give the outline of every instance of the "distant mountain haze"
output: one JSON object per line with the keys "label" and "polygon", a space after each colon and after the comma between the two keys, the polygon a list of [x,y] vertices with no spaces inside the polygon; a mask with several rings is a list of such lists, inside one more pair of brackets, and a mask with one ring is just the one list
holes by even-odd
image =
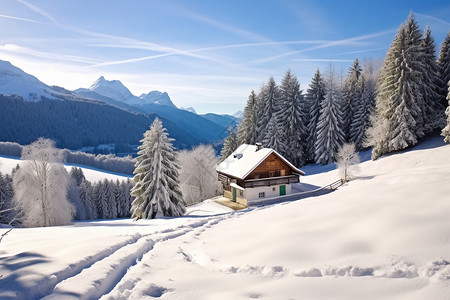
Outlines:
{"label": "distant mountain haze", "polygon": [[[234,118],[211,114],[203,116],[179,109],[175,106],[166,92],[154,91],[137,96],[133,95],[119,80],[107,80],[102,76],[95,81],[89,88],[82,88],[72,91],[56,86],[48,86],[35,77],[14,66],[10,62],[0,60],[0,94],[4,95],[0,100],[2,106],[8,105],[7,109],[0,109],[0,118],[4,119],[0,140],[23,143],[27,143],[41,136],[51,138],[57,141],[58,146],[73,149],[84,146],[95,146],[106,143],[125,144],[139,144],[139,140],[154,118],[158,116],[168,130],[170,136],[176,139],[175,146],[180,149],[187,148],[200,144],[218,144],[226,136],[228,123],[234,123]],[[105,132],[109,127],[113,130],[117,130],[117,134]],[[17,96],[23,97],[23,101],[18,102]],[[90,118],[95,118],[97,122],[91,123]],[[55,106],[54,100],[58,100],[59,105]],[[63,126],[66,131],[60,131]],[[35,103],[32,107],[28,103]],[[63,114],[56,117],[56,113]],[[16,120],[11,119],[12,115]]]}

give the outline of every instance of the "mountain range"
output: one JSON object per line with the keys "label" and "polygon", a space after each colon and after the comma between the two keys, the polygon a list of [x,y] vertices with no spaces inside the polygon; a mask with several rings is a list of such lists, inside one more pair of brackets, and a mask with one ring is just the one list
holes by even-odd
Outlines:
{"label": "mountain range", "polygon": [[[166,92],[154,91],[138,96],[133,95],[128,88],[118,80],[107,80],[102,76],[98,79],[88,88],[81,88],[71,91],[61,87],[46,85],[33,76],[14,66],[9,62],[0,60],[0,94],[6,95],[16,95],[22,97],[26,106],[28,102],[39,102],[43,99],[72,101],[71,106],[86,102],[96,105],[102,105],[103,109],[106,105],[113,106],[107,110],[118,109],[129,115],[129,122],[135,118],[141,118],[140,115],[155,117],[159,117],[163,120],[163,124],[170,123],[168,127],[169,135],[181,139],[175,146],[183,148],[188,148],[203,143],[217,144],[226,137],[228,126],[235,126],[240,120],[234,116],[213,114],[199,115],[176,107]],[[102,113],[102,109],[96,109],[98,119],[108,122],[108,116]],[[51,130],[47,132],[43,132],[41,136],[53,137]],[[14,134],[8,133],[8,139],[14,139]],[[0,110],[0,118],[2,113],[7,110]],[[86,145],[83,142],[83,146],[96,146],[94,145]],[[0,139],[6,138],[4,134]],[[17,141],[21,139],[17,139],[8,141]],[[102,132],[97,133],[101,136]]]}

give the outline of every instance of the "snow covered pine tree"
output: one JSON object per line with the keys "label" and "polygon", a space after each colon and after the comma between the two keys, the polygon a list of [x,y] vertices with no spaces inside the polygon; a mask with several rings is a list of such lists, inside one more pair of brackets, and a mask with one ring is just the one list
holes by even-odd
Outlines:
{"label": "snow covered pine tree", "polygon": [[135,184],[131,192],[135,199],[132,204],[131,212],[134,219],[151,218],[151,219],[164,216],[175,217],[183,215],[185,211],[184,203],[181,190],[179,186],[179,164],[172,143],[173,139],[169,138],[165,128],[163,128],[162,122],[156,117],[149,130],[146,131],[140,145],[134,173],[134,180]]}
{"label": "snow covered pine tree", "polygon": [[344,133],[342,130],[342,116],[340,108],[341,106],[341,93],[335,81],[334,71],[332,68],[326,82],[326,92],[325,99],[323,100],[320,112],[320,117],[317,124],[317,137],[315,143],[315,159],[317,163],[324,164],[332,163],[339,146],[344,143]]}
{"label": "snow covered pine tree", "polygon": [[307,144],[307,161],[311,162],[315,161],[315,142],[317,138],[317,124],[319,120],[320,115],[320,111],[325,95],[325,84],[318,68],[312,79],[306,94],[306,99],[309,105],[309,121],[307,126],[307,130],[309,133]]}

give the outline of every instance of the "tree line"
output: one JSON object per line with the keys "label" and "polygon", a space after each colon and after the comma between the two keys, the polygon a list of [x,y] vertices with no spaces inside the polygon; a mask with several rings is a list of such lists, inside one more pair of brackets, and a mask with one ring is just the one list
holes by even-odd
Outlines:
{"label": "tree line", "polygon": [[[84,165],[107,171],[118,173],[129,174],[129,175],[133,174],[135,160],[131,156],[119,157],[112,154],[98,154],[96,155],[79,151],[71,151],[67,149],[61,149],[64,158],[66,163]],[[11,142],[0,142],[0,154],[9,156],[20,157],[22,153],[23,146],[17,143]]]}
{"label": "tree line", "polygon": [[[338,148],[345,143],[353,143],[357,151],[373,147],[372,158],[375,159],[386,153],[403,149],[414,145],[430,133],[440,131],[444,128],[447,87],[450,77],[450,33],[442,44],[439,57],[436,59],[434,42],[429,27],[422,34],[412,12],[406,22],[400,26],[398,32],[387,53],[381,69],[376,73],[373,64],[369,60],[363,67],[356,57],[344,79],[339,79],[331,65],[324,76],[318,68],[306,92],[300,89],[300,84],[294,74],[288,69],[278,86],[272,76],[260,89],[258,93],[251,91],[244,110],[243,120],[235,132],[231,128],[221,152],[222,160],[230,155],[240,144],[261,142],[263,146],[273,148],[297,166],[313,163],[328,164],[335,160]],[[441,133],[447,136],[446,141],[450,140],[450,124]],[[450,115],[449,108],[446,115]]]}

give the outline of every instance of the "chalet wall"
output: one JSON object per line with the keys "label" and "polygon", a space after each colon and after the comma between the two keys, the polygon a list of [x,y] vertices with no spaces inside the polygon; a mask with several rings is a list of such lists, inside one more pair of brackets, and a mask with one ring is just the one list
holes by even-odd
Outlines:
{"label": "chalet wall", "polygon": [[291,175],[291,168],[287,165],[279,158],[273,153],[268,157],[244,179],[248,180],[251,179],[256,179],[282,176]]}
{"label": "chalet wall", "polygon": [[[265,192],[265,197],[263,198],[268,198],[280,196],[279,188],[280,184],[275,186],[265,186],[254,188],[246,188],[244,192],[244,197],[248,200],[250,200],[263,199],[258,197],[260,192]],[[286,195],[291,194],[291,186],[290,184],[286,184]],[[272,190],[275,189],[275,191]]]}

